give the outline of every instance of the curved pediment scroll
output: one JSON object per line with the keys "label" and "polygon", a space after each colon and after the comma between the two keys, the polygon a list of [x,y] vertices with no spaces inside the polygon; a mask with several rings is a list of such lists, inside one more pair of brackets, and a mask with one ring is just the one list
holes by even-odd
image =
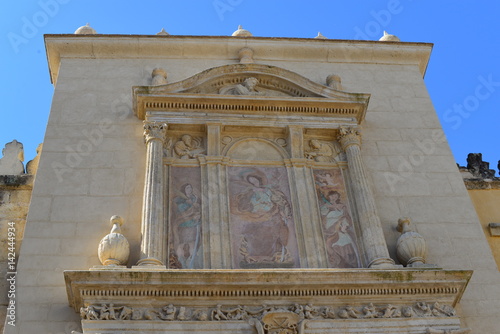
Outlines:
{"label": "curved pediment scroll", "polygon": [[222,112],[227,114],[231,111],[241,114],[300,114],[310,116],[318,116],[341,117],[360,123],[364,117],[369,99],[369,94],[343,92],[312,81],[294,72],[278,67],[259,64],[233,64],[208,69],[193,76],[178,82],[154,86],[139,86],[133,88],[134,110],[139,119],[145,119],[146,111],[163,111],[182,110],[187,112],[198,111],[211,113]]}
{"label": "curved pediment scroll", "polygon": [[[136,87],[154,94],[177,93],[206,94],[241,95],[257,95],[278,96],[301,97],[318,97],[331,98],[343,100],[346,99],[351,100],[355,97],[361,98],[366,96],[366,94],[349,93],[335,90],[329,87],[314,82],[294,72],[279,67],[257,64],[231,64],[208,69],[184,80],[174,83],[157,86],[150,86]],[[246,81],[251,78],[255,83],[255,90],[249,89],[250,92],[259,93],[263,94],[245,94],[242,90],[238,93],[231,92],[230,90],[238,85],[245,87],[247,86]]]}

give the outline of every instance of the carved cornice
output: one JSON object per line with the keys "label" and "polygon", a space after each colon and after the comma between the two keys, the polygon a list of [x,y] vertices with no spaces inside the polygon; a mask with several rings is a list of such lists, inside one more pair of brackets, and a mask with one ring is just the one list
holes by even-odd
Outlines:
{"label": "carved cornice", "polygon": [[387,43],[376,41],[348,40],[322,40],[307,38],[274,38],[256,37],[236,38],[229,36],[181,36],[133,35],[95,35],[53,34],[44,36],[51,79],[55,85],[63,58],[100,59],[201,59],[205,61],[213,59],[221,59],[236,60],[239,50],[244,47],[251,48],[254,52],[254,62],[280,61],[286,56],[289,61],[343,63],[417,65],[423,77],[426,70],[433,44],[425,43],[391,42]]}
{"label": "carved cornice", "polygon": [[437,301],[454,307],[459,300],[471,275],[471,271],[417,270],[368,270],[364,269],[352,270],[324,269],[264,270],[198,270],[194,271],[180,270],[144,271],[126,269],[113,271],[65,271],[65,276],[68,295],[71,306],[78,311],[85,305],[105,303],[124,303],[130,307],[139,307],[146,304],[156,308],[168,304],[174,299],[178,304],[188,307],[211,304],[233,305],[236,300],[244,300],[250,306],[260,306],[263,299],[281,305],[289,303],[309,303],[312,297],[316,306],[340,307],[344,305],[359,305],[371,302],[375,304],[409,305],[417,301]]}
{"label": "carved cornice", "polygon": [[361,136],[359,130],[353,127],[341,127],[340,126],[338,139],[344,151],[350,146],[353,145],[361,146]]}
{"label": "carved cornice", "polygon": [[149,122],[145,121],[144,124],[144,137],[145,143],[147,143],[152,140],[159,140],[163,143],[165,140],[166,135],[167,125],[166,123],[158,122]]}

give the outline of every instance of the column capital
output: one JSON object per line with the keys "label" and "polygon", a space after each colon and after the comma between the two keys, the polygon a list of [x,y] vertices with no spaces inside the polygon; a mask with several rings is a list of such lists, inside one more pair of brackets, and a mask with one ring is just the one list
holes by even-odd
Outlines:
{"label": "column capital", "polygon": [[145,143],[147,143],[152,140],[159,140],[163,143],[165,140],[167,127],[168,127],[167,123],[152,121],[154,122],[148,121],[144,121],[144,137]]}
{"label": "column capital", "polygon": [[361,135],[359,129],[353,127],[341,126],[339,129],[339,134],[338,139],[343,149],[346,150],[349,146],[354,145],[360,146],[361,144]]}

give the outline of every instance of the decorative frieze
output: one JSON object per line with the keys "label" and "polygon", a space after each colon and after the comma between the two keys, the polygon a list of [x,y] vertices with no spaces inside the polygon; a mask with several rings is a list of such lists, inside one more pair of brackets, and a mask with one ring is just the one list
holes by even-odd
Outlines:
{"label": "decorative frieze", "polygon": [[170,304],[158,308],[138,307],[111,304],[89,305],[80,309],[80,315],[83,320],[152,320],[175,321],[246,321],[252,318],[262,319],[271,314],[287,312],[295,315],[298,321],[306,319],[310,320],[327,319],[380,319],[403,318],[450,317],[456,316],[456,312],[453,307],[435,302],[419,302],[412,305],[400,305],[396,306],[391,304],[376,305],[372,303],[361,305],[347,305],[339,307],[329,306],[315,306],[311,303],[305,304],[294,303],[287,306],[271,306],[263,304],[259,306],[239,305],[216,305],[209,307],[200,308]]}

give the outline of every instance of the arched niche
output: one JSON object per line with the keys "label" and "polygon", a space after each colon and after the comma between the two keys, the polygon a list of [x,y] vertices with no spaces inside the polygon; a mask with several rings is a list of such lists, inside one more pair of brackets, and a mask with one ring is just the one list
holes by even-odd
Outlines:
{"label": "arched niche", "polygon": [[234,160],[251,161],[281,161],[288,158],[288,154],[285,150],[269,140],[261,138],[244,138],[236,141],[227,147],[224,155]]}

